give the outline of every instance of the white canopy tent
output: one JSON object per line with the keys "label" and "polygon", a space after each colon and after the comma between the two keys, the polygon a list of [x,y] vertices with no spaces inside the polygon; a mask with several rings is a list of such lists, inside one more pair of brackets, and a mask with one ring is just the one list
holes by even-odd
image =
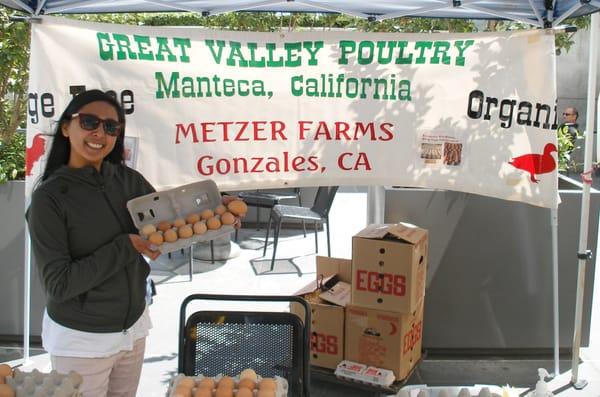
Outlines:
{"label": "white canopy tent", "polygon": [[[206,16],[235,11],[276,12],[341,13],[374,21],[400,17],[487,19],[513,20],[539,28],[554,28],[562,24],[566,18],[588,15],[600,11],[600,0],[405,0],[401,1],[385,0],[366,2],[354,0],[238,0],[225,2],[217,0],[128,0],[124,1],[60,0],[0,0],[0,4],[26,13],[32,17],[53,14],[144,12],[194,12]],[[578,253],[579,263],[577,297],[575,312],[575,328],[573,341],[572,382],[576,387],[583,387],[586,382],[578,380],[578,365],[583,305],[584,281],[586,262],[590,257],[586,249],[588,228],[590,181],[584,180],[581,215]],[[600,29],[600,17],[596,13],[592,18],[589,48],[588,87],[586,121],[586,145],[584,171],[591,170],[595,109],[596,69],[598,62],[598,36]],[[555,374],[558,374],[558,284],[557,215],[556,210],[552,210],[551,219],[553,230],[555,341]],[[25,268],[25,359],[29,359],[29,266]],[[29,263],[29,248],[26,252],[26,262]]]}

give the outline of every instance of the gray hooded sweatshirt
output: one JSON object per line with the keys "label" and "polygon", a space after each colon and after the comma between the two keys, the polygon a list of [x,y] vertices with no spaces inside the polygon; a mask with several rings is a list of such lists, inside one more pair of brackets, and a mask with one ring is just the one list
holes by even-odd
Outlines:
{"label": "gray hooded sweatshirt", "polygon": [[26,214],[31,237],[32,251],[47,299],[47,313],[54,321],[64,326],[81,331],[103,333],[125,330],[134,324],[144,311],[145,305],[146,279],[149,273],[149,265],[131,244],[128,234],[137,232],[126,208],[127,201],[155,190],[138,172],[123,165],[117,165],[104,161],[99,172],[92,166],[76,169],[63,166],[58,169],[33,192],[30,206]]}

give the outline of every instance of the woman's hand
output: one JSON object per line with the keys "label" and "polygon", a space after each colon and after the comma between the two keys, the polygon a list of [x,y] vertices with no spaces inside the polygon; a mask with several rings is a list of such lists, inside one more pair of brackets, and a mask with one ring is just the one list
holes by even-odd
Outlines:
{"label": "woman's hand", "polygon": [[152,260],[156,259],[161,253],[159,249],[149,241],[142,239],[139,235],[135,234],[129,234],[130,242],[131,240],[132,245],[137,252],[146,256]]}

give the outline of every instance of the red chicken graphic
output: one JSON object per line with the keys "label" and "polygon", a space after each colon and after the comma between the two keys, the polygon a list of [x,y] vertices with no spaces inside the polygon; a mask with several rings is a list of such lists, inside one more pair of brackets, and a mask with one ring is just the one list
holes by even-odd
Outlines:
{"label": "red chicken graphic", "polygon": [[549,143],[545,145],[543,154],[538,154],[532,153],[519,156],[512,159],[509,163],[516,168],[526,171],[530,174],[530,180],[536,184],[539,180],[534,177],[537,174],[551,173],[556,167],[556,162],[551,153],[557,152],[556,145]]}
{"label": "red chicken graphic", "polygon": [[26,176],[30,176],[34,165],[42,156],[45,152],[45,140],[41,134],[36,134],[33,139],[31,146],[26,148]]}

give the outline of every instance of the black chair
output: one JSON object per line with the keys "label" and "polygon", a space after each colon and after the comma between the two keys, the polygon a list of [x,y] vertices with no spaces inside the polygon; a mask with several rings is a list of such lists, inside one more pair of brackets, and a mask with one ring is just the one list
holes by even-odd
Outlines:
{"label": "black chair", "polygon": [[[305,300],[296,296],[240,296],[195,294],[185,298],[180,309],[178,372],[190,376],[204,375],[213,377],[219,374],[234,376],[247,368],[254,369],[258,375],[265,377],[279,376],[287,379],[289,388],[288,396],[309,397],[310,384],[309,353],[311,314],[309,306]],[[203,311],[194,312],[186,319],[186,309],[189,303],[196,300],[238,301],[261,302],[296,302],[302,305],[304,313],[303,319],[292,313],[288,312]]]}
{"label": "black chair", "polygon": [[330,187],[319,187],[312,207],[310,208],[300,206],[284,205],[275,205],[272,210],[267,229],[263,251],[263,258],[266,254],[266,251],[271,224],[274,223],[274,231],[273,254],[269,271],[273,270],[275,261],[279,235],[282,223],[284,219],[291,219],[314,222],[315,246],[316,252],[318,252],[318,238],[317,231],[318,225],[323,224],[326,228],[328,256],[331,256],[330,247],[330,239],[329,212],[339,186],[332,186]]}
{"label": "black chair", "polygon": [[281,191],[277,192],[263,191],[258,190],[254,191],[245,191],[238,194],[239,198],[243,199],[248,206],[256,207],[256,227],[258,228],[260,217],[260,208],[267,208],[271,210],[276,205],[280,204],[282,200],[298,199],[298,205],[302,206],[300,191],[300,188],[295,188],[290,191]]}

